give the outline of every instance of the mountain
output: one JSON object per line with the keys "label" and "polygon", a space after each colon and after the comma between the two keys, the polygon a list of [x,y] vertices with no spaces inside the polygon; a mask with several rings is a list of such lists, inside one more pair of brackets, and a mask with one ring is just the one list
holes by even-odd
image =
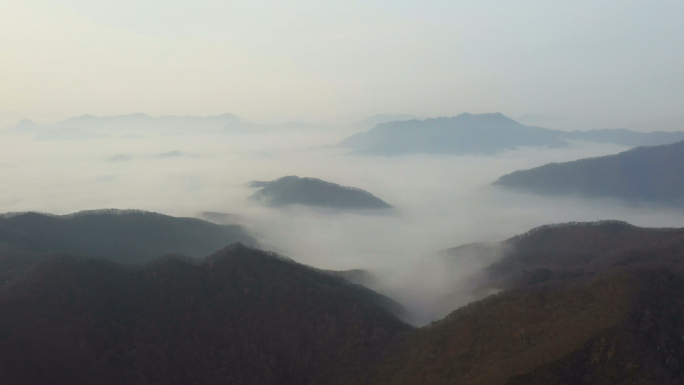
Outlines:
{"label": "mountain", "polygon": [[[46,258],[0,289],[0,384],[185,384],[189,383],[362,385],[407,384],[577,384],[635,383],[684,384],[684,244],[684,229],[643,228],[616,221],[545,225],[498,243],[465,245],[445,251],[440,257],[454,260],[453,268],[482,259],[483,270],[469,279],[472,286],[492,286],[500,292],[452,311],[447,317],[415,330],[391,314],[402,306],[350,280],[371,281],[373,276],[361,270],[324,271],[301,265],[285,257],[235,244],[202,259],[170,255],[136,265],[115,263],[110,260],[63,255]],[[21,244],[25,236],[20,231],[9,245]],[[6,254],[0,249],[0,268]]]}
{"label": "mountain", "polygon": [[638,133],[627,130],[601,130],[568,132],[559,130],[523,125],[499,113],[492,113],[476,115],[465,113],[451,118],[442,117],[433,119],[400,121],[379,124],[371,130],[353,135],[342,141],[338,146],[354,149],[354,154],[391,156],[417,153],[434,154],[490,154],[518,147],[563,147],[568,145],[568,140],[581,140],[632,146],[637,145],[672,143],[684,139],[684,132],[668,132]]}
{"label": "mountain", "polygon": [[27,119],[22,119],[19,123],[5,127],[6,132],[21,133],[21,134],[28,133],[35,133],[41,130],[41,126],[37,124],[31,120]]}
{"label": "mountain", "polygon": [[570,283],[581,283],[619,267],[644,265],[654,263],[676,267],[684,251],[684,229],[656,228],[642,228],[619,221],[599,221],[548,225],[539,227],[499,243],[494,250],[500,250],[497,260],[471,279],[472,283],[478,285],[494,285],[500,289],[518,288],[541,283],[559,282]]}
{"label": "mountain", "polygon": [[276,207],[295,204],[343,209],[387,209],[393,207],[366,191],[356,188],[343,186],[314,178],[301,178],[297,176],[286,176],[270,182],[257,181],[251,182],[249,186],[255,188],[261,188],[250,199],[263,202]]}
{"label": "mountain", "polygon": [[561,163],[552,163],[532,169],[514,172],[499,178],[494,184],[513,189],[545,195],[560,195],[577,194],[582,196],[619,198],[631,202],[650,202],[669,205],[681,205],[684,201],[684,140],[673,144],[650,147],[639,147],[614,155],[583,159],[577,161]]}
{"label": "mountain", "polygon": [[662,269],[634,269],[599,277],[583,286],[560,289],[510,290],[470,304],[453,312],[443,319],[416,331],[402,346],[397,354],[350,383],[375,385],[394,384],[523,384],[678,384],[684,382],[684,371],[680,363],[684,358],[684,323],[681,318],[684,307],[684,278]]}
{"label": "mountain", "polygon": [[67,129],[72,130],[83,130],[98,134],[105,134],[120,137],[131,137],[165,135],[177,135],[258,134],[273,132],[285,132],[297,130],[312,130],[329,129],[333,127],[320,124],[293,123],[271,124],[264,124],[247,122],[232,114],[225,114],[214,116],[183,116],[165,115],[157,117],[153,117],[143,113],[135,113],[127,115],[103,116],[84,115],[64,120],[45,127],[46,131]]}
{"label": "mountain", "polygon": [[518,146],[539,146],[560,147],[566,145],[553,130],[525,126],[498,113],[474,115],[465,113],[451,118],[441,118],[384,123],[367,132],[356,134],[342,141],[338,146],[356,149],[355,154],[374,155],[401,155],[415,153],[440,154],[488,154]]}
{"label": "mountain", "polygon": [[[121,262],[140,262],[171,253],[179,253],[195,257],[202,257],[235,242],[241,242],[251,245],[256,245],[256,241],[242,227],[235,225],[222,226],[192,218],[178,218],[150,212],[129,210],[101,210],[88,211],[62,216],[34,213],[17,213],[0,216],[0,250],[2,257],[0,264],[17,264],[18,270],[10,275],[15,276],[29,263],[56,253],[97,256]],[[0,268],[0,273],[10,271]],[[7,280],[11,277],[3,277]]]}
{"label": "mountain", "polygon": [[69,257],[54,258],[41,264],[13,284],[0,290],[0,384],[220,384],[339,384],[379,363],[405,339],[411,328],[376,304],[379,295],[363,287],[296,263],[286,258],[236,244],[199,261],[177,256],[169,256],[135,267],[99,260]]}
{"label": "mountain", "polygon": [[201,117],[197,116],[181,116],[165,115],[157,117],[152,117],[143,113],[133,113],[135,114],[108,116],[101,117],[90,115],[84,115],[67,119],[53,124],[47,127],[51,130],[61,130],[65,129],[90,131],[94,133],[115,135],[130,134],[144,135],[157,134],[193,134],[220,133],[226,130],[228,125],[242,122],[239,118],[231,114]]}
{"label": "mountain", "polygon": [[354,380],[351,384],[439,383],[460,384],[529,384],[684,383],[684,340],[684,322],[681,317],[684,307],[684,229],[662,229],[642,228],[616,221],[603,221],[543,226],[497,244],[470,244],[446,254],[452,258],[481,256],[490,261],[494,253],[498,260],[470,280],[472,285],[489,285],[500,292],[453,311],[443,319],[416,330],[391,358]]}

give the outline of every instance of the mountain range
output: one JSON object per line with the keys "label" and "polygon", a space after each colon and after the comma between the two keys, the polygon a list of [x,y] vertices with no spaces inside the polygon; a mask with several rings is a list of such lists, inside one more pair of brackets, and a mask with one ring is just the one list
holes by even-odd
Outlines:
{"label": "mountain range", "polygon": [[289,130],[315,130],[341,128],[354,132],[371,128],[380,123],[420,118],[409,114],[389,115],[382,114],[373,116],[356,123],[346,126],[339,126],[293,122],[272,124],[250,122],[228,113],[214,116],[183,116],[165,115],[157,117],[153,117],[143,113],[136,113],[125,115],[101,116],[83,115],[44,125],[39,125],[30,120],[25,119],[16,124],[4,127],[7,132],[26,134],[38,134],[37,140],[78,140],[112,136],[134,137],[160,135],[224,134],[256,134]]}
{"label": "mountain range", "polygon": [[671,144],[649,147],[639,147],[617,154],[562,163],[553,163],[527,170],[517,171],[499,178],[494,184],[512,189],[544,195],[576,195],[592,197],[618,198],[631,203],[650,203],[681,206],[684,202],[684,141]]}
{"label": "mountain range", "polygon": [[433,154],[453,154],[457,155],[476,154],[488,155],[518,147],[543,147],[554,148],[568,146],[568,140],[577,140],[633,146],[666,144],[684,140],[684,132],[658,132],[644,133],[621,129],[609,129],[571,132],[524,125],[499,113],[477,114],[464,113],[455,117],[391,122],[379,124],[369,131],[355,134],[342,141],[338,146],[353,149],[353,154],[364,155],[377,155],[392,156],[418,153]]}
{"label": "mountain range", "polygon": [[257,245],[257,241],[247,233],[245,229],[237,225],[219,225],[193,218],[178,218],[150,212],[131,210],[98,210],[81,212],[69,215],[60,216],[30,212],[3,214],[0,218],[0,285],[14,279],[34,263],[58,254],[101,257],[117,262],[132,263],[144,262],[165,254],[178,253],[194,257],[203,257],[221,248],[239,241],[249,245]]}
{"label": "mountain range", "polygon": [[494,261],[470,279],[472,284],[496,287],[500,292],[455,310],[445,318],[418,329],[404,323],[389,309],[401,307],[390,299],[349,281],[344,276],[368,277],[359,271],[328,272],[301,265],[285,257],[236,244],[199,259],[172,254],[135,265],[121,264],[110,259],[57,255],[46,258],[0,288],[0,381],[4,384],[150,384],[222,383],[245,384],[468,384],[681,383],[684,379],[684,319],[684,229],[639,228],[616,220],[543,226],[497,244],[476,244],[454,249],[442,257],[455,259],[479,249],[475,258],[498,252]]}

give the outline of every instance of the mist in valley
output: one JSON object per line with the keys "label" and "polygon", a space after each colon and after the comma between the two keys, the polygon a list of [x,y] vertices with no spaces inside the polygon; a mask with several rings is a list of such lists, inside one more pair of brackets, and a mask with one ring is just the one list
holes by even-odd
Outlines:
{"label": "mist in valley", "polygon": [[[566,148],[545,149],[521,148],[488,156],[413,155],[394,157],[349,155],[347,150],[334,146],[349,133],[349,129],[307,130],[293,129],[250,135],[196,135],[96,138],[84,140],[35,141],[32,136],[3,132],[2,140],[8,150],[0,154],[0,206],[6,212],[36,211],[59,214],[102,208],[141,209],[175,216],[201,217],[204,212],[227,213],[229,217],[214,216],[211,220],[245,226],[262,247],[316,268],[334,270],[367,269],[380,279],[365,284],[403,304],[408,310],[407,320],[420,325],[440,318],[458,306],[492,293],[484,292],[471,293],[467,278],[497,259],[462,258],[448,265],[440,251],[473,242],[497,242],[547,223],[617,219],[641,226],[684,227],[681,211],[663,208],[627,205],[617,201],[565,197],[547,198],[512,192],[491,185],[500,175],[549,163],[617,153],[625,147],[576,141]],[[274,209],[248,199],[256,190],[246,185],[253,180],[272,180],[289,175],[319,178],[326,181],[364,189],[394,206],[389,210],[341,210],[294,205]]]}

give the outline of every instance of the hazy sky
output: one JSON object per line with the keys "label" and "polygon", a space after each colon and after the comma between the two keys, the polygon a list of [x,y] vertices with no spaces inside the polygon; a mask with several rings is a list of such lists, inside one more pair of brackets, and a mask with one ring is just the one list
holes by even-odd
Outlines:
{"label": "hazy sky", "polygon": [[626,127],[642,130],[684,128],[684,70],[684,1],[529,1],[333,1],[103,0],[2,0],[0,7],[0,111],[18,111],[25,114],[104,115],[133,113],[210,115],[228,112],[256,121],[346,122],[379,113],[411,113],[424,116],[449,116],[464,112],[502,112],[513,117],[529,114],[571,118],[588,127]]}

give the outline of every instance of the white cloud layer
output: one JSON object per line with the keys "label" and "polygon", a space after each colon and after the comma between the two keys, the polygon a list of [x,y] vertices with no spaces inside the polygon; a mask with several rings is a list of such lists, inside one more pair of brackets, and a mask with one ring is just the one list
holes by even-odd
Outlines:
{"label": "white cloud layer", "polygon": [[[464,263],[459,271],[447,272],[425,262],[437,251],[467,243],[499,241],[546,223],[618,219],[645,226],[684,226],[684,217],[680,211],[645,207],[630,207],[609,201],[588,201],[577,198],[543,198],[504,192],[488,185],[501,175],[520,169],[533,167],[553,161],[564,161],[619,152],[621,147],[583,143],[555,150],[521,149],[492,156],[454,156],[418,155],[399,157],[363,157],[346,155],[339,149],[320,145],[335,143],[345,134],[334,130],[320,131],[307,130],[258,135],[147,137],[132,139],[115,137],[74,141],[35,141],[26,136],[8,134],[0,135],[3,147],[0,157],[0,212],[33,210],[61,214],[100,208],[141,209],[179,216],[194,216],[205,210],[237,214],[265,248],[284,254],[299,262],[326,269],[367,268],[384,278],[377,289],[398,299],[421,315],[413,321],[422,323],[443,315],[452,308],[439,307],[437,301],[445,288],[480,267],[481,263]],[[262,207],[246,199],[254,191],[244,185],[253,180],[271,180],[286,175],[306,176],[365,189],[396,207],[392,213],[379,215],[296,207],[277,209]],[[192,156],[157,156],[174,151]]]}

